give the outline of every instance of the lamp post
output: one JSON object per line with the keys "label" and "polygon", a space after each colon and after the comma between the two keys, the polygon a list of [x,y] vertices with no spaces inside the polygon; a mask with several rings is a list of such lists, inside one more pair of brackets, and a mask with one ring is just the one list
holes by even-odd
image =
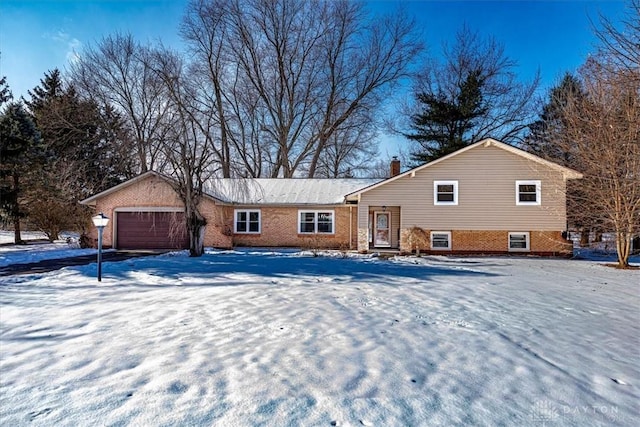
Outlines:
{"label": "lamp post", "polygon": [[97,227],[98,231],[98,248],[97,263],[98,271],[97,275],[98,281],[101,281],[101,274],[102,252],[102,245],[103,229],[108,225],[109,218],[101,212],[97,215],[92,217],[93,224]]}

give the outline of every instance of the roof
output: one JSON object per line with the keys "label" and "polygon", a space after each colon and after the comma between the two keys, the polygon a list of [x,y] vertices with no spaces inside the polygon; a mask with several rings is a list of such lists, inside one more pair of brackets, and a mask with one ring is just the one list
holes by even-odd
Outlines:
{"label": "roof", "polygon": [[168,181],[170,180],[170,178],[154,171],[148,171],[137,176],[124,182],[99,193],[89,197],[83,200],[79,201],[80,204],[85,205],[89,205],[93,206],[97,200],[108,195],[127,187],[145,179],[151,176],[157,176]]}
{"label": "roof", "polygon": [[324,178],[323,179],[283,178],[259,178],[247,179],[217,179],[208,181],[206,192],[216,198],[234,204],[294,205],[331,205],[344,203],[346,195],[380,181],[380,179]]}
{"label": "roof", "polygon": [[[158,177],[164,180],[170,184],[176,183],[174,179],[166,175],[159,173],[155,171],[148,171],[141,174],[122,183],[108,189],[83,200],[78,203],[85,205],[94,206],[96,201],[101,198],[125,188],[152,176]],[[207,197],[215,198],[207,193]]]}
{"label": "roof", "polygon": [[[334,205],[343,203],[347,194],[351,193],[380,181],[379,179],[354,179],[348,178],[332,179],[275,178],[271,179],[259,178],[241,178],[235,179],[221,178],[219,179],[210,179],[205,185],[205,195],[219,202],[231,204],[299,205]],[[89,205],[94,205],[97,200],[152,176],[156,176],[171,184],[176,181],[170,177],[154,171],[149,171],[81,201],[80,204]]]}
{"label": "roof", "polygon": [[361,194],[395,180],[400,179],[408,175],[415,175],[416,172],[435,165],[453,157],[480,146],[489,147],[494,147],[499,148],[562,173],[565,179],[579,179],[584,176],[575,170],[562,166],[510,145],[501,142],[491,138],[487,138],[476,143],[470,145],[433,161],[409,170],[403,173],[374,184],[364,188],[359,189],[351,193],[347,194],[346,198],[352,200]]}

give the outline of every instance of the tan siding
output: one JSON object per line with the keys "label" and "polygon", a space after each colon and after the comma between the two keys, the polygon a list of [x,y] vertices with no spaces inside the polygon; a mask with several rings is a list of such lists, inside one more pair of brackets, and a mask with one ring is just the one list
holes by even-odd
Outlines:
{"label": "tan siding", "polygon": [[[417,172],[413,178],[409,175],[362,194],[362,203],[368,205],[398,205],[401,209],[401,228],[418,227],[441,230],[564,230],[566,221],[564,183],[561,174],[548,168],[496,147],[480,146]],[[515,202],[515,180],[542,180],[542,204],[538,206],[517,206]],[[433,206],[433,180],[458,180],[458,206]],[[361,227],[366,225],[361,211],[359,218]]]}
{"label": "tan siding", "polygon": [[362,201],[358,203],[358,218],[359,228],[368,228],[368,224],[370,208],[369,203],[364,201],[364,198]]}

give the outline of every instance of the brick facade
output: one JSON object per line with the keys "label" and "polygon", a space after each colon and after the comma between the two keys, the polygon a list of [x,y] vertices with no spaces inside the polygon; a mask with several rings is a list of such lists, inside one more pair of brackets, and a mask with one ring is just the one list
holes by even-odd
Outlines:
{"label": "brick facade", "polygon": [[[440,254],[502,254],[506,253],[563,256],[572,256],[572,243],[562,237],[562,232],[556,231],[504,230],[500,231],[486,230],[479,231],[475,230],[451,230],[451,250],[431,250],[430,245],[420,248],[421,253]],[[528,232],[530,237],[530,247],[528,252],[509,252],[509,232]],[[408,230],[404,228],[401,232],[401,239],[400,250],[407,253],[413,250],[408,244]],[[424,230],[430,235],[431,230]],[[438,231],[448,231],[446,230],[434,230]]]}
{"label": "brick facade", "polygon": [[[233,246],[283,247],[321,248],[336,249],[355,249],[357,245],[356,235],[357,217],[357,207],[341,206],[329,207],[325,206],[315,207],[275,207],[265,206],[261,207],[251,206],[225,206],[224,210],[228,229],[234,230],[234,209],[261,210],[261,232],[257,234],[234,233],[232,238]],[[334,211],[334,234],[302,234],[298,233],[299,210],[318,210],[325,211],[330,210]]]}
{"label": "brick facade", "polygon": [[[106,248],[112,247],[114,243],[113,234],[117,226],[117,211],[133,211],[184,210],[182,203],[170,185],[161,177],[152,175],[96,200],[95,212],[102,212],[110,218],[110,224],[104,229],[103,244]],[[222,226],[218,212],[219,208],[211,198],[204,199],[200,208],[208,223],[205,229],[205,245],[216,247],[231,247],[231,238]],[[92,228],[92,238],[97,238],[97,231]]]}
{"label": "brick facade", "polygon": [[[333,206],[278,207],[262,206],[234,206],[218,204],[209,198],[204,198],[199,209],[207,221],[204,242],[206,247],[229,248],[236,246],[275,247],[297,247],[343,249],[354,249],[357,245],[356,233],[357,221],[357,206]],[[96,200],[95,212],[104,212],[111,220],[103,235],[103,245],[107,248],[112,247],[114,243],[113,235],[117,225],[117,211],[136,211],[183,210],[183,204],[167,181],[159,176],[152,175],[122,188]],[[301,210],[334,210],[334,234],[298,234],[298,217]],[[234,233],[234,209],[261,210],[261,234],[242,234]],[[93,237],[97,238],[96,230],[92,229]]]}

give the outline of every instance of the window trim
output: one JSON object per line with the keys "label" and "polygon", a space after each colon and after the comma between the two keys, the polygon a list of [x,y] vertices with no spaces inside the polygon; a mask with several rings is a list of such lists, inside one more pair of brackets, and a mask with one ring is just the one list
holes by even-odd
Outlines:
{"label": "window trim", "polygon": [[[530,252],[530,233],[528,232],[509,232],[508,235],[508,251],[511,252]],[[524,235],[525,237],[526,247],[524,248],[512,248],[511,245],[511,238],[515,235]]]}
{"label": "window trim", "polygon": [[[297,218],[298,228],[298,234],[311,235],[335,235],[336,229],[336,225],[335,210],[329,209],[325,210],[321,209],[317,210],[305,210],[299,209]],[[331,232],[318,232],[318,213],[331,213]],[[314,232],[306,232],[302,231],[302,226],[301,215],[307,213],[314,213]]]}
{"label": "window trim", "polygon": [[[260,209],[234,209],[234,234],[261,234],[261,229],[262,217]],[[238,213],[246,213],[247,215],[246,226],[247,224],[247,231],[238,231]],[[249,226],[250,222],[250,213],[258,213],[258,231],[251,231]]]}
{"label": "window trim", "polygon": [[[434,194],[434,205],[451,206],[458,205],[458,180],[438,180],[434,182],[433,190]],[[450,202],[448,201],[438,201],[438,185],[453,185],[453,192],[454,200]]]}
{"label": "window trim", "polygon": [[[516,180],[515,185],[515,195],[516,205],[521,206],[534,206],[541,205],[541,180]],[[526,201],[520,201],[520,185],[535,185],[536,189],[536,202]]]}
{"label": "window trim", "polygon": [[[451,231],[431,231],[430,234],[430,244],[431,250],[432,250],[439,251],[437,250],[446,251],[450,251],[452,248],[452,246]],[[433,238],[434,234],[440,234],[447,235],[447,241],[448,245],[446,248],[442,247],[434,247],[433,242]]]}

